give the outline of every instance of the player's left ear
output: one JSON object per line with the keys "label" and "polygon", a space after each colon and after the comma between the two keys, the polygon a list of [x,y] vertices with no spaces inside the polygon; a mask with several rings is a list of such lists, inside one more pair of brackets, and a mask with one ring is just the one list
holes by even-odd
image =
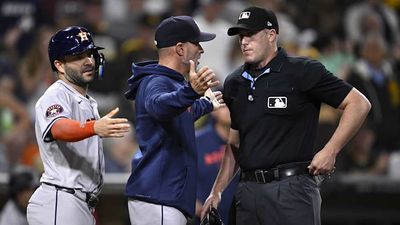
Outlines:
{"label": "player's left ear", "polygon": [[55,67],[56,67],[59,72],[64,73],[65,73],[64,65],[62,61],[58,60],[56,60],[53,62]]}

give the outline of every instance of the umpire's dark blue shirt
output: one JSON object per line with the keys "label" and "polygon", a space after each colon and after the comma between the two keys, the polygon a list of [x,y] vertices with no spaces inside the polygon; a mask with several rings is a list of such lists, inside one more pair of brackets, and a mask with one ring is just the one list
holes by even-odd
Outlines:
{"label": "umpire's dark blue shirt", "polygon": [[326,103],[333,107],[337,108],[353,87],[336,77],[317,61],[298,57],[289,57],[283,49],[279,48],[277,56],[264,67],[261,75],[254,79],[251,75],[246,64],[242,66],[227,77],[224,84],[224,98],[230,110],[232,122],[231,127],[239,131],[240,139],[240,146],[239,151],[235,153],[235,157],[242,170],[267,169],[286,163],[312,160],[315,153],[313,149],[316,133],[321,103]]}

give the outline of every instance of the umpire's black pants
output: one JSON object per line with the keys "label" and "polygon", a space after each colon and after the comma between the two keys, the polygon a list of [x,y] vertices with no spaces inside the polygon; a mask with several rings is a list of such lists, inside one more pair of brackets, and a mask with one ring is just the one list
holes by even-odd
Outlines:
{"label": "umpire's black pants", "polygon": [[236,206],[236,225],[320,225],[321,196],[319,190],[319,183],[316,178],[305,174],[285,178],[279,181],[273,181],[269,183],[259,183],[248,181],[241,181],[238,185],[235,196]]}

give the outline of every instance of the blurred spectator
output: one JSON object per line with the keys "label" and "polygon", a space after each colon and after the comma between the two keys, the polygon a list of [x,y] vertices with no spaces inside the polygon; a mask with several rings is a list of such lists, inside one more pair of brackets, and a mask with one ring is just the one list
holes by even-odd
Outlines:
{"label": "blurred spectator", "polygon": [[0,35],[5,34],[6,30],[11,29],[15,27],[22,26],[23,29],[30,30],[35,24],[35,17],[38,9],[37,6],[37,1],[27,0],[22,0],[18,1],[12,0],[3,0],[0,4]]}
{"label": "blurred spectator", "polygon": [[367,127],[362,127],[359,131],[348,145],[345,150],[339,156],[336,164],[337,172],[347,173],[354,174],[382,174],[386,173],[389,154],[373,151],[373,146],[375,139],[375,133],[371,129]]}
{"label": "blurred spectator", "polygon": [[375,32],[379,32],[383,36],[389,47],[393,46],[399,36],[399,23],[398,18],[395,11],[386,5],[383,0],[362,0],[364,1],[357,2],[351,5],[346,11],[344,20],[344,24],[347,34],[351,41],[357,44],[360,42],[366,33]]}
{"label": "blurred spectator", "polygon": [[[104,0],[103,9],[105,11],[104,14],[105,19],[109,22],[108,33],[113,37],[119,42],[123,42],[127,39],[140,35],[140,25],[142,16],[147,13],[144,10],[144,0],[118,0],[116,5],[116,0]],[[118,9],[121,7],[125,7],[122,11]]]}
{"label": "blurred spectator", "polygon": [[249,4],[247,1],[237,0],[226,0],[225,7],[224,5],[224,10],[222,11],[220,16],[224,19],[229,23],[233,24],[237,22],[238,16],[243,9],[249,6]]}
{"label": "blurred spectator", "polygon": [[110,22],[121,21],[126,20],[124,19],[130,15],[129,11],[131,10],[130,5],[135,2],[140,4],[135,6],[139,6],[136,12],[140,12],[141,7],[142,3],[141,0],[103,0],[102,2],[104,17],[105,20]]}
{"label": "blurred spectator", "polygon": [[2,0],[0,3],[0,36],[3,41],[3,46],[14,54],[15,59],[17,59],[25,54],[26,49],[29,49],[33,36],[32,33],[33,29],[49,18],[49,16],[46,12],[41,9],[40,1],[36,0]]}
{"label": "blurred spectator", "polygon": [[361,58],[357,60],[348,77],[347,81],[363,93],[371,102],[373,106],[367,120],[370,127],[375,133],[376,138],[372,147],[376,151],[392,151],[400,149],[400,141],[399,137],[400,131],[400,86],[397,75],[387,57],[387,46],[383,37],[378,33],[370,33],[365,35],[365,38],[361,44],[360,51]]}
{"label": "blurred spectator", "polygon": [[[193,15],[194,9],[194,5],[192,0],[168,0],[170,1],[166,1],[166,11],[161,15],[162,19],[169,18],[167,17],[174,16],[189,15],[189,16]],[[160,5],[160,1],[158,0],[156,4]]]}
{"label": "blurred spectator", "polygon": [[[119,139],[112,138],[103,140],[105,153],[105,173],[126,173],[131,172],[131,160],[138,148],[138,146],[134,132],[133,128],[126,133],[124,137]],[[130,127],[133,127],[132,123]]]}
{"label": "blurred spectator", "polygon": [[28,134],[27,142],[21,153],[19,158],[18,165],[29,167],[33,169],[38,172],[43,173],[44,169],[43,163],[40,157],[39,148],[35,138],[34,131],[33,127],[24,133]]}
{"label": "blurred spectator", "polygon": [[227,22],[220,17],[222,12],[225,8],[226,0],[202,0],[200,10],[196,14],[194,18],[200,29],[208,30],[208,31],[216,34],[216,38],[211,42],[204,43],[202,46],[205,50],[205,53],[201,56],[200,63],[202,65],[206,65],[213,69],[216,75],[217,75],[217,79],[223,82],[228,74],[231,72],[230,63],[230,54],[232,50],[233,44],[234,39],[228,36],[226,33],[231,24]]}
{"label": "blurred spectator", "polygon": [[[339,1],[331,0],[317,1],[311,0],[299,1],[277,0],[273,0],[279,2],[281,6],[283,12],[289,16],[292,21],[298,29],[300,33],[306,30],[313,30],[318,33],[325,33],[335,31],[342,27],[343,12],[346,7],[349,3],[355,2],[351,0],[345,0]],[[282,36],[280,34],[280,39]],[[279,16],[278,19],[279,22]]]}
{"label": "blurred spectator", "polygon": [[[161,16],[156,16],[144,13],[140,15],[137,19],[136,27],[136,31],[137,35],[128,38],[122,42],[120,46],[118,59],[116,60],[113,71],[113,74],[119,74],[119,78],[117,79],[118,85],[117,92],[120,93],[120,90],[124,90],[128,89],[126,81],[131,75],[129,72],[133,63],[144,61],[153,60],[158,59],[157,50],[154,43],[154,33],[155,27],[159,24]],[[135,121],[132,113],[133,103],[127,101],[123,98],[124,99],[120,99],[120,113],[131,121]]]}
{"label": "blurred spectator", "polygon": [[[164,13],[167,13],[170,9],[168,3],[169,5],[169,1],[167,0],[148,0],[144,1],[142,0],[143,2],[143,8],[144,12],[153,15],[160,15]],[[186,0],[182,0],[184,1]]]}
{"label": "blurred spectator", "polygon": [[[121,45],[120,51],[121,55],[119,61],[122,61],[123,65],[122,71],[129,71],[131,67],[131,64],[137,62],[158,59],[157,50],[154,43],[154,30],[161,20],[160,21],[160,17],[147,14],[142,14],[137,22],[137,35],[125,40]],[[130,73],[126,73],[127,78],[129,78]],[[124,78],[121,80],[125,81],[126,79]]]}
{"label": "blurred spectator", "polygon": [[17,168],[15,171],[11,172],[9,179],[8,188],[9,197],[1,212],[0,219],[0,225],[28,225],[26,217],[26,209],[30,198],[34,191],[39,185],[39,179],[37,175],[33,172],[27,169],[23,168]]}
{"label": "blurred spectator", "polygon": [[25,57],[22,58],[19,65],[20,70],[19,74],[22,86],[22,90],[18,90],[25,95],[25,100],[27,104],[27,109],[33,122],[35,115],[35,103],[48,87],[56,80],[56,76],[54,74],[49,65],[48,54],[48,50],[47,50],[49,41],[52,35],[56,30],[52,27],[47,25],[43,25],[38,28],[32,45]]}
{"label": "blurred spectator", "polygon": [[[7,161],[6,165],[1,165],[1,171],[5,171],[9,169],[8,166],[13,166],[19,159],[21,153],[25,145],[28,134],[27,131],[31,124],[26,108],[14,95],[15,87],[15,72],[5,64],[6,62],[0,60],[0,133],[0,149],[2,152],[0,153]],[[4,159],[0,159],[0,161],[4,161]]]}
{"label": "blurred spectator", "polygon": [[355,60],[355,58],[352,53],[352,49],[348,47],[347,41],[343,36],[333,33],[329,33],[327,34],[322,34],[314,41],[312,45],[317,48],[320,54],[319,57],[320,62],[331,72],[335,75],[342,79],[346,79],[350,69]]}
{"label": "blurred spectator", "polygon": [[[60,29],[66,27],[74,25],[78,25],[82,24],[84,18],[83,17],[83,10],[84,8],[83,1],[77,0],[56,0],[58,1],[45,0],[51,2],[55,5],[53,5],[54,9],[48,9],[54,11],[54,16],[53,14],[55,26],[56,29]],[[49,7],[49,3],[45,4]]]}
{"label": "blurred spectator", "polygon": [[[193,224],[199,224],[200,222],[199,218],[202,206],[206,199],[214,183],[214,181],[218,173],[223,157],[226,143],[228,138],[230,126],[230,117],[228,107],[223,107],[211,113],[211,119],[206,126],[196,132],[196,142],[198,154],[198,172],[197,189],[196,212],[196,218]],[[229,225],[229,213],[235,190],[239,180],[239,176],[235,176],[232,181],[225,190],[222,195],[222,199],[219,205],[218,210],[223,220],[224,224]]]}
{"label": "blurred spectator", "polygon": [[16,87],[14,92],[24,101],[25,105],[21,105],[21,113],[24,113],[19,117],[25,119],[27,124],[12,137],[12,145],[8,147],[11,165],[17,164],[27,166],[38,171],[42,171],[42,163],[39,154],[38,148],[34,134],[33,124],[35,113],[34,107],[36,102],[50,84],[54,82],[55,77],[49,65],[47,49],[49,40],[55,29],[50,25],[41,25],[33,31],[34,37],[31,46],[27,49],[27,53],[21,59],[18,63],[19,72],[14,75],[14,79],[18,79],[20,82],[20,87]]}

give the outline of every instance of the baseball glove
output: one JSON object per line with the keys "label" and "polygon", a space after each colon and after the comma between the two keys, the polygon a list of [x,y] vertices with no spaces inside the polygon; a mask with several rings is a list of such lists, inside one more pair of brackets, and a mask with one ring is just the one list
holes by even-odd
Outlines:
{"label": "baseball glove", "polygon": [[214,207],[210,207],[210,209],[206,216],[205,216],[203,220],[202,220],[200,225],[224,225],[224,224],[219,213],[218,212]]}

